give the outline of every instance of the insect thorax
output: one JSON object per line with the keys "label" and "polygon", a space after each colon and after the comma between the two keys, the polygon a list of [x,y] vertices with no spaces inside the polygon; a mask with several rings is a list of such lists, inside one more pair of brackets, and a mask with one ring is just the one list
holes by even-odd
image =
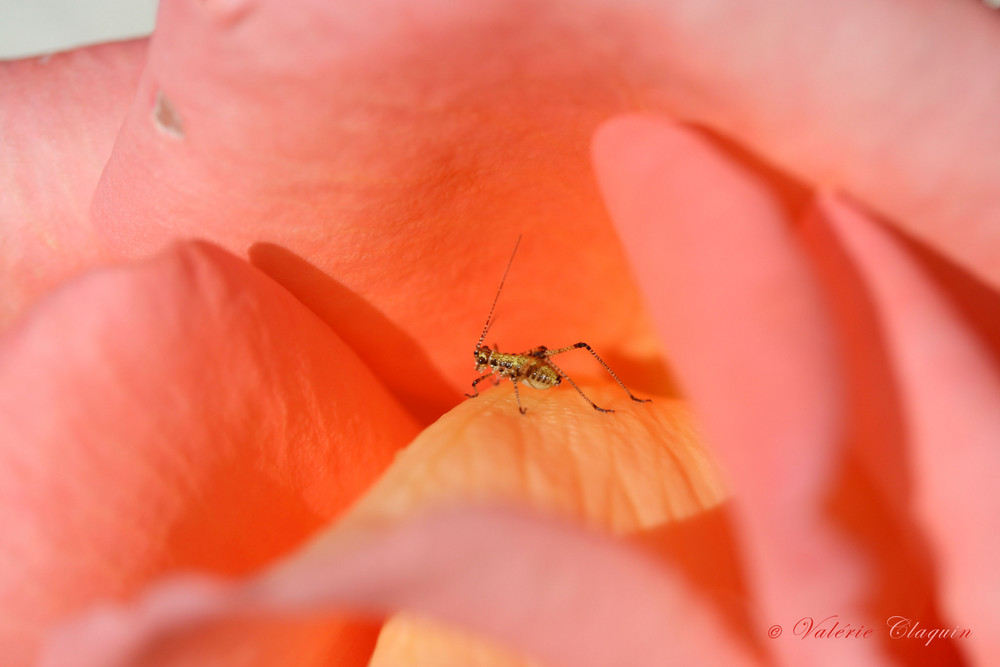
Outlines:
{"label": "insect thorax", "polygon": [[530,355],[505,353],[483,347],[475,351],[476,370],[481,371],[487,370],[515,382],[521,382],[535,389],[547,389],[560,384],[561,378],[554,368],[541,359]]}

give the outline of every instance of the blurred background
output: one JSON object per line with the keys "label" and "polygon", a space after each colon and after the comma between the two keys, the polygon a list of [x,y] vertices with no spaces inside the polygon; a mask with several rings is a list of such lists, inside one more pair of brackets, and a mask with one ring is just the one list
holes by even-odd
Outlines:
{"label": "blurred background", "polygon": [[0,0],[0,59],[10,59],[47,54],[89,44],[132,38],[149,34],[153,28],[158,0]]}

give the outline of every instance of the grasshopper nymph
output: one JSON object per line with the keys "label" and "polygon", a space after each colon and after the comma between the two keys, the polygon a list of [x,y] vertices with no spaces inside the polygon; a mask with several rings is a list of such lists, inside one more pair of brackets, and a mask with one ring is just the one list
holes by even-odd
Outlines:
{"label": "grasshopper nymph", "polygon": [[558,386],[564,378],[595,410],[605,413],[614,413],[613,409],[606,409],[597,405],[580,389],[576,383],[551,361],[551,357],[576,349],[585,348],[609,373],[634,402],[647,402],[651,400],[637,398],[589,345],[583,342],[556,349],[539,346],[520,353],[501,353],[495,344],[492,350],[482,344],[492,323],[495,308],[521,239],[519,235],[505,270],[482,332],[474,350],[475,367],[478,372],[486,372],[472,382],[474,393],[465,395],[470,398],[479,396],[478,383],[491,378],[497,383],[501,377],[512,381],[519,411],[523,415],[527,410],[521,405],[518,389],[518,381],[536,389],[543,390]]}

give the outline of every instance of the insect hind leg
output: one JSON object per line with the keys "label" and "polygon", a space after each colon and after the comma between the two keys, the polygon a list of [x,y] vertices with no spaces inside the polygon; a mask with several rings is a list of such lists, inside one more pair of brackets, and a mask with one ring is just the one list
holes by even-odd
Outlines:
{"label": "insect hind leg", "polygon": [[538,359],[546,359],[549,355],[549,349],[545,346],[539,346],[530,349],[520,353],[519,356],[527,356],[532,357]]}
{"label": "insect hind leg", "polygon": [[579,387],[572,379],[559,368],[549,360],[545,361],[552,369],[556,371],[561,378],[565,380],[597,411],[608,414],[616,412],[612,409],[606,409],[599,406],[592,401]]}
{"label": "insect hind leg", "polygon": [[[577,349],[584,348],[600,363],[632,400],[640,403],[651,402],[651,399],[643,399],[635,396],[609,366],[593,349],[590,345],[584,342],[580,342],[573,345],[561,348],[549,350],[542,347],[540,353],[542,357],[548,360],[553,356]],[[560,375],[565,376],[560,370]],[[565,379],[570,380],[567,376]]]}

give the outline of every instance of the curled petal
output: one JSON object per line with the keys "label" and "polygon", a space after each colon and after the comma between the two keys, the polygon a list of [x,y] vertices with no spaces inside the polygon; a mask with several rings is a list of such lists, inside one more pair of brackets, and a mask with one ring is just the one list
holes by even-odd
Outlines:
{"label": "curled petal", "polygon": [[969,642],[975,657],[984,665],[998,660],[1000,645],[996,640],[1000,626],[1000,609],[992,592],[999,584],[995,565],[1000,559],[1000,544],[984,526],[991,525],[1000,510],[995,482],[1000,472],[1000,417],[1000,375],[995,358],[940,290],[905,251],[901,245],[859,211],[830,195],[822,201],[822,213],[833,225],[866,278],[890,342],[888,348],[900,385],[911,440],[916,509],[942,567],[942,598],[953,625],[973,629]]}
{"label": "curled petal", "polygon": [[[346,532],[337,547],[299,557],[244,586],[222,588],[209,584],[169,582],[148,596],[138,609],[96,614],[62,631],[48,649],[44,667],[140,664],[141,654],[192,623],[233,614],[264,613],[318,614],[345,608],[376,615],[394,609],[409,609],[474,630],[549,664],[594,667],[627,664],[639,667],[675,663],[750,664],[746,653],[720,632],[715,618],[691,593],[684,582],[649,559],[615,541],[560,522],[495,508],[439,511],[406,523],[365,533]],[[94,642],[102,641],[102,661],[88,662],[80,659]]]}
{"label": "curled petal", "polygon": [[0,414],[5,425],[0,440],[0,597],[5,601],[0,626],[6,656],[17,664],[26,660],[46,624],[99,598],[129,595],[155,575],[180,569],[203,569],[229,575],[244,574],[289,551],[358,496],[416,431],[416,425],[334,334],[289,295],[256,270],[215,247],[199,243],[178,246],[145,264],[94,271],[60,289],[27,315],[0,340]]}
{"label": "curled petal", "polygon": [[[730,525],[726,491],[715,466],[700,441],[700,430],[684,402],[656,395],[650,403],[635,403],[609,378],[605,381],[585,381],[580,386],[594,402],[617,411],[611,415],[597,412],[567,385],[542,392],[523,387],[519,395],[528,413],[521,415],[510,384],[485,389],[478,398],[466,400],[420,434],[334,530],[311,546],[320,551],[350,525],[381,525],[440,507],[461,504],[472,507],[501,502],[576,521],[612,533],[638,545],[672,567],[733,623],[725,628],[735,636],[749,635],[743,601],[746,596]],[[511,659],[495,649],[405,615],[393,617],[381,633],[373,664],[458,664],[475,659],[479,665],[509,665]]]}
{"label": "curled petal", "polygon": [[664,107],[686,119],[712,127],[812,185],[845,191],[996,287],[1000,284],[1000,245],[994,231],[1000,212],[995,180],[1000,143],[1000,125],[995,122],[1000,95],[991,64],[1000,59],[1000,23],[984,3],[961,2],[866,0],[832,3],[803,3],[790,0],[751,2],[737,8],[727,2],[691,0],[656,4],[641,26],[633,25],[632,66],[647,57],[655,66],[625,68],[636,73],[651,105]]}
{"label": "curled petal", "polygon": [[[680,377],[704,422],[708,440],[717,448],[724,470],[731,476],[742,539],[746,542],[752,581],[762,602],[763,626],[778,622],[794,623],[807,608],[823,607],[875,625],[862,604],[868,571],[853,545],[845,541],[826,512],[837,463],[841,460],[842,380],[836,365],[836,349],[822,293],[776,197],[750,171],[698,133],[662,120],[644,117],[624,117],[605,124],[594,141],[595,164],[612,213]],[[791,664],[843,664],[849,655],[854,664],[872,664],[879,659],[874,644],[842,644],[830,651],[816,651],[807,642],[776,642],[770,645]]]}

